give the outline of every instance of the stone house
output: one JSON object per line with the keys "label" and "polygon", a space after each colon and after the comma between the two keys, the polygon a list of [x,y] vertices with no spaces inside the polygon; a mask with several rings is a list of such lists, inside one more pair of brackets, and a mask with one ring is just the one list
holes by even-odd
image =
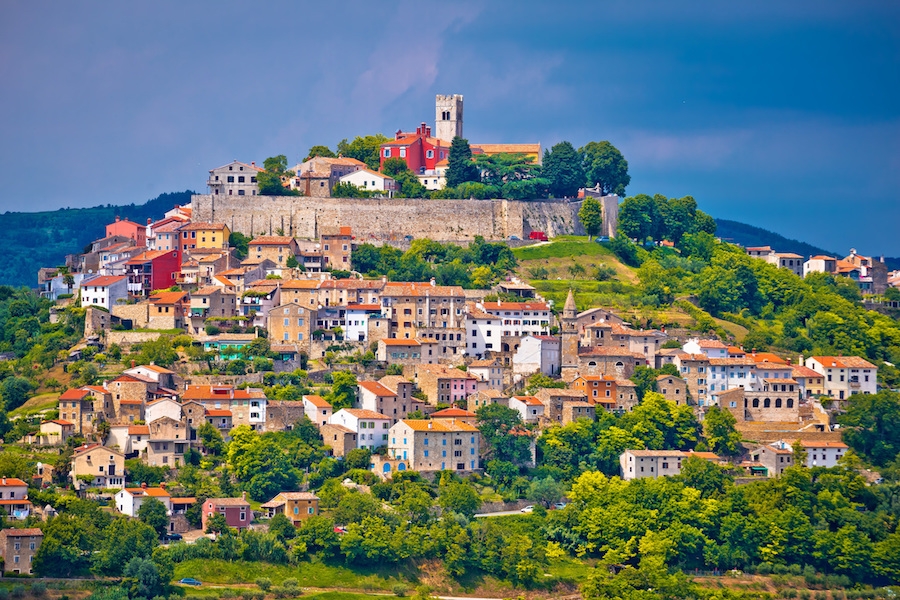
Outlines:
{"label": "stone house", "polygon": [[784,470],[794,465],[793,451],[791,446],[785,442],[776,442],[776,443],[759,447],[751,452],[751,460],[767,468],[767,476],[772,477],[780,476]]}
{"label": "stone house", "polygon": [[466,403],[467,398],[477,391],[477,378],[457,368],[444,365],[422,364],[405,367],[404,372],[408,375],[412,375],[419,390],[426,395],[428,401],[431,405]]}
{"label": "stone house", "polygon": [[669,375],[659,375],[655,380],[657,392],[663,395],[667,400],[672,401],[679,405],[689,404],[686,381],[680,377]]}
{"label": "stone house", "polygon": [[483,406],[490,404],[501,404],[505,406],[509,406],[509,398],[504,395],[500,390],[482,390],[468,396],[466,402],[468,411],[475,412]]}
{"label": "stone house", "polygon": [[0,556],[3,560],[3,572],[28,575],[32,574],[32,562],[43,540],[43,532],[37,528],[16,529],[11,528],[0,531]]}
{"label": "stone house", "polygon": [[524,423],[534,423],[539,422],[544,415],[545,409],[544,404],[537,398],[533,396],[514,396],[509,398],[509,408],[516,410],[520,413],[521,418]]}
{"label": "stone house", "polygon": [[564,425],[575,422],[580,419],[587,419],[592,421],[596,420],[596,406],[586,401],[570,401],[563,402],[561,412],[561,423]]}
{"label": "stone house", "polygon": [[94,487],[105,488],[125,487],[125,457],[123,453],[117,450],[103,446],[97,443],[85,444],[75,449],[70,464],[69,479],[78,486],[79,477],[91,477],[90,485]]}
{"label": "stone house", "polygon": [[259,260],[269,259],[276,265],[283,267],[287,266],[288,259],[293,256],[295,259],[299,253],[299,247],[297,242],[292,236],[258,236],[249,242],[249,256]]}
{"label": "stone house", "polygon": [[563,423],[563,407],[565,402],[587,402],[587,397],[582,391],[553,388],[540,388],[534,395],[543,403],[545,408],[544,413],[545,418],[558,423]]}
{"label": "stone house", "polygon": [[409,460],[409,469],[426,472],[430,471],[451,470],[459,472],[476,471],[479,467],[479,456],[480,434],[477,428],[467,423],[451,419],[439,420],[401,420],[390,429],[390,442],[388,446],[388,454],[395,459]]}
{"label": "stone house", "polygon": [[322,255],[324,260],[324,267],[339,270],[348,270],[350,269],[353,246],[353,239],[351,227],[339,227],[338,229],[326,232],[321,234]]}
{"label": "stone house", "polygon": [[399,338],[384,338],[377,341],[376,359],[382,362],[401,365],[436,364],[439,359],[436,341]]}
{"label": "stone house", "polygon": [[303,521],[318,514],[318,508],[319,498],[311,492],[281,492],[260,507],[265,510],[268,518],[272,518],[277,514],[283,514],[296,526],[302,525]]}
{"label": "stone house", "polygon": [[360,409],[341,409],[333,414],[329,420],[330,424],[341,425],[356,433],[358,437],[358,447],[372,450],[388,444],[388,433],[392,421],[389,417],[373,411]]}
{"label": "stone house", "polygon": [[622,478],[627,481],[644,478],[653,478],[663,476],[671,476],[680,474],[683,460],[690,453],[674,450],[627,450],[620,455],[620,463]]}
{"label": "stone house", "polygon": [[247,164],[235,160],[228,164],[210,170],[207,185],[211,195],[255,196],[259,194],[259,187],[257,181],[257,174],[265,169],[257,167],[254,162]]}
{"label": "stone house", "polygon": [[266,431],[288,431],[293,429],[296,423],[301,422],[306,416],[304,401],[284,401],[272,400],[267,402],[265,428]]}
{"label": "stone house", "polygon": [[332,414],[332,406],[319,395],[305,395],[301,398],[304,409],[305,416],[314,424],[320,428],[327,424]]}
{"label": "stone house", "polygon": [[314,332],[317,312],[295,303],[285,303],[271,309],[268,313],[268,326],[269,338],[274,343],[294,343],[300,351],[309,354],[313,330]]}
{"label": "stone house", "polygon": [[343,425],[327,424],[319,427],[325,445],[331,447],[333,456],[338,457],[343,457],[351,450],[359,447],[357,439],[357,433]]}
{"label": "stone house", "polygon": [[190,448],[189,435],[186,427],[183,422],[165,416],[149,423],[150,437],[145,461],[151,466],[164,466],[170,468],[177,468],[183,464],[185,452]]}

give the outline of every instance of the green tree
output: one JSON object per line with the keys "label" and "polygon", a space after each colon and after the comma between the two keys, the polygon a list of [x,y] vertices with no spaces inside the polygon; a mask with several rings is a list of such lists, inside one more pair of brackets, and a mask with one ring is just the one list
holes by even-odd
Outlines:
{"label": "green tree", "polygon": [[471,149],[467,140],[456,135],[451,143],[448,160],[448,168],[446,174],[446,186],[454,188],[465,182],[480,182],[480,175],[477,167],[473,161]]}
{"label": "green tree", "polygon": [[257,173],[257,182],[261,195],[270,196],[281,196],[300,195],[299,191],[291,189],[283,185],[294,173],[288,170],[287,156],[283,155],[279,155],[265,159],[264,164],[264,170]]}
{"label": "green tree", "polygon": [[166,533],[168,529],[169,519],[165,505],[154,498],[149,498],[143,501],[138,511],[138,517],[140,521],[150,526],[156,531],[159,537]]}
{"label": "green tree", "polygon": [[601,191],[605,194],[615,194],[624,198],[626,188],[629,184],[631,179],[628,173],[628,164],[620,151],[607,141],[590,142],[579,150],[582,160],[588,187],[600,186]]}
{"label": "green tree", "polygon": [[442,509],[460,514],[470,518],[476,513],[481,504],[481,500],[478,494],[470,485],[460,482],[451,482],[441,486],[438,502]]}
{"label": "green tree", "polygon": [[27,401],[32,389],[32,385],[27,378],[19,376],[12,376],[3,380],[0,384],[0,393],[4,402],[4,407],[6,411],[11,411],[19,407]]}
{"label": "green tree", "polygon": [[223,514],[216,512],[207,519],[207,525],[205,531],[207,533],[219,534],[228,530],[227,520]]}
{"label": "green tree", "polygon": [[62,514],[48,522],[43,528],[44,538],[34,558],[33,569],[39,576],[67,578],[87,574],[90,566],[90,558],[99,538],[97,523],[88,518],[70,514]]}
{"label": "green tree", "polygon": [[536,479],[531,482],[526,493],[526,498],[531,501],[538,502],[547,507],[561,499],[564,491],[563,485],[551,477],[547,477],[542,479]]}
{"label": "green tree", "polygon": [[521,434],[524,430],[522,426],[521,417],[517,410],[511,409],[500,404],[488,404],[476,409],[477,421],[477,426],[484,442],[482,453],[488,461],[495,459],[520,464],[527,462],[530,458],[530,450],[531,436]]}
{"label": "green tree", "polygon": [[578,213],[578,216],[588,235],[589,240],[600,232],[603,221],[603,217],[602,208],[599,202],[595,199],[587,196],[583,201]]}
{"label": "green tree", "polygon": [[203,448],[210,454],[216,456],[220,455],[224,451],[225,445],[223,436],[217,428],[206,420],[197,430],[197,434],[201,442]]}
{"label": "green tree", "polygon": [[296,529],[292,522],[283,513],[278,513],[269,520],[269,533],[273,534],[275,537],[283,543],[294,538],[296,535]]}
{"label": "green tree", "polygon": [[128,560],[123,573],[124,579],[123,584],[129,591],[129,595],[134,598],[152,598],[165,595],[168,589],[168,585],[161,575],[158,567],[153,560],[136,556]]}
{"label": "green tree", "polygon": [[313,145],[307,153],[307,157],[303,160],[308,160],[315,157],[333,158],[337,156],[330,148],[324,145]]}
{"label": "green tree", "polygon": [[98,550],[94,555],[94,564],[93,568],[97,573],[110,576],[117,576],[122,574],[124,568],[132,558],[150,556],[153,550],[158,544],[158,537],[156,531],[152,527],[141,521],[124,518],[116,518],[105,530],[98,546]]}
{"label": "green tree", "polygon": [[247,257],[249,250],[249,245],[251,238],[239,232],[232,232],[229,237],[229,247],[234,248],[236,257],[239,259],[243,259]]}
{"label": "green tree", "polygon": [[649,238],[656,240],[661,239],[664,229],[664,222],[662,216],[659,212],[659,204],[650,196],[643,193],[632,197],[625,198],[619,208],[618,227],[625,236],[642,242]]}
{"label": "green tree", "polygon": [[371,451],[364,448],[355,448],[348,452],[345,457],[345,464],[348,470],[353,469],[368,469],[371,462]]}
{"label": "green tree", "polygon": [[326,399],[332,406],[335,412],[343,408],[350,408],[356,400],[357,386],[358,382],[356,377],[353,373],[338,371],[333,374],[332,391],[326,395]]}
{"label": "green tree", "polygon": [[337,148],[337,152],[343,157],[356,159],[366,163],[367,167],[372,170],[378,170],[380,166],[380,151],[381,145],[389,141],[389,138],[381,134],[361,136],[356,136],[349,144],[346,139],[338,143]]}
{"label": "green tree", "polygon": [[577,195],[579,189],[584,186],[585,180],[581,157],[569,141],[563,141],[553,146],[549,151],[544,152],[542,173],[549,181],[549,190],[552,197],[573,197]]}
{"label": "green tree", "polygon": [[723,468],[707,460],[694,456],[688,456],[682,463],[682,468],[678,478],[688,486],[701,491],[704,497],[725,493],[728,483],[731,481]]}
{"label": "green tree", "polygon": [[879,467],[883,467],[896,460],[900,449],[900,394],[885,390],[874,394],[856,394],[849,397],[846,403],[846,413],[839,416],[838,421],[843,429],[843,440],[857,453]]}
{"label": "green tree", "polygon": [[703,424],[704,434],[711,451],[720,454],[732,456],[738,454],[741,450],[741,436],[736,429],[736,420],[732,413],[717,406],[711,406],[707,412]]}

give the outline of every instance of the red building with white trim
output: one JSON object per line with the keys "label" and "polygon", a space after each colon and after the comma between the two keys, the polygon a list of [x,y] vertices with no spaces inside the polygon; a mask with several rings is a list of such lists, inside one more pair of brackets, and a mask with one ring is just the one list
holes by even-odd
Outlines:
{"label": "red building with white trim", "polygon": [[412,172],[418,174],[434,170],[439,162],[449,157],[450,142],[432,137],[432,131],[430,126],[423,122],[414,133],[397,131],[394,139],[381,145],[380,152],[380,164],[382,168],[387,158],[400,158],[404,160]]}
{"label": "red building with white trim", "polygon": [[128,281],[128,291],[131,295],[147,297],[151,291],[166,289],[176,284],[176,276],[181,272],[181,253],[178,249],[169,251],[149,251],[141,253],[126,262]]}

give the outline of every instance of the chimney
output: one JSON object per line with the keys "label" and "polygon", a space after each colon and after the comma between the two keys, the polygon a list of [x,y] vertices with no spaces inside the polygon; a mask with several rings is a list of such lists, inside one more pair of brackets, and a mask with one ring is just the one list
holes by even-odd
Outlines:
{"label": "chimney", "polygon": [[[429,421],[427,425],[427,426],[430,431],[433,427],[433,426],[432,422]],[[5,480],[4,481],[5,483]]]}
{"label": "chimney", "polygon": [[141,484],[141,488],[143,489],[147,489],[147,484],[146,482],[142,482]]}
{"label": "chimney", "polygon": [[148,217],[147,220],[147,225],[151,225],[152,221],[152,219]]}
{"label": "chimney", "polygon": [[134,359],[132,359],[131,362],[131,367],[132,369],[135,368],[136,364]]}
{"label": "chimney", "polygon": [[164,490],[165,490],[167,485],[166,482],[161,482],[159,485],[160,488]]}
{"label": "chimney", "polygon": [[246,501],[247,494],[246,491],[243,491],[241,496],[242,500]]}
{"label": "chimney", "polygon": [[255,168],[255,161],[251,161],[251,166],[254,166]]}
{"label": "chimney", "polygon": [[430,280],[430,285],[433,287],[437,286],[436,285],[436,281],[434,277],[433,276]]}

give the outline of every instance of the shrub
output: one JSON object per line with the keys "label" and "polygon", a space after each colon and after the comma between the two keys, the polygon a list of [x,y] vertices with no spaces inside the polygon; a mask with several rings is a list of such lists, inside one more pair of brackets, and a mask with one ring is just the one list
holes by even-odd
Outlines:
{"label": "shrub", "polygon": [[255,582],[260,589],[264,591],[268,591],[272,586],[272,582],[269,578],[263,577],[258,577]]}
{"label": "shrub", "polygon": [[396,597],[405,597],[409,590],[408,586],[402,583],[398,583],[392,587],[392,591]]}
{"label": "shrub", "polygon": [[9,596],[9,590],[6,588],[0,588],[0,600],[6,600]]}
{"label": "shrub", "polygon": [[38,597],[42,597],[46,595],[47,587],[46,583],[42,581],[37,581],[32,584],[30,590],[32,595]]}
{"label": "shrub", "polygon": [[21,598],[25,596],[26,590],[23,584],[18,584],[13,586],[10,591],[10,595],[14,598]]}
{"label": "shrub", "polygon": [[798,597],[802,600],[809,600],[811,597],[811,592],[808,590],[804,589],[798,591]]}

